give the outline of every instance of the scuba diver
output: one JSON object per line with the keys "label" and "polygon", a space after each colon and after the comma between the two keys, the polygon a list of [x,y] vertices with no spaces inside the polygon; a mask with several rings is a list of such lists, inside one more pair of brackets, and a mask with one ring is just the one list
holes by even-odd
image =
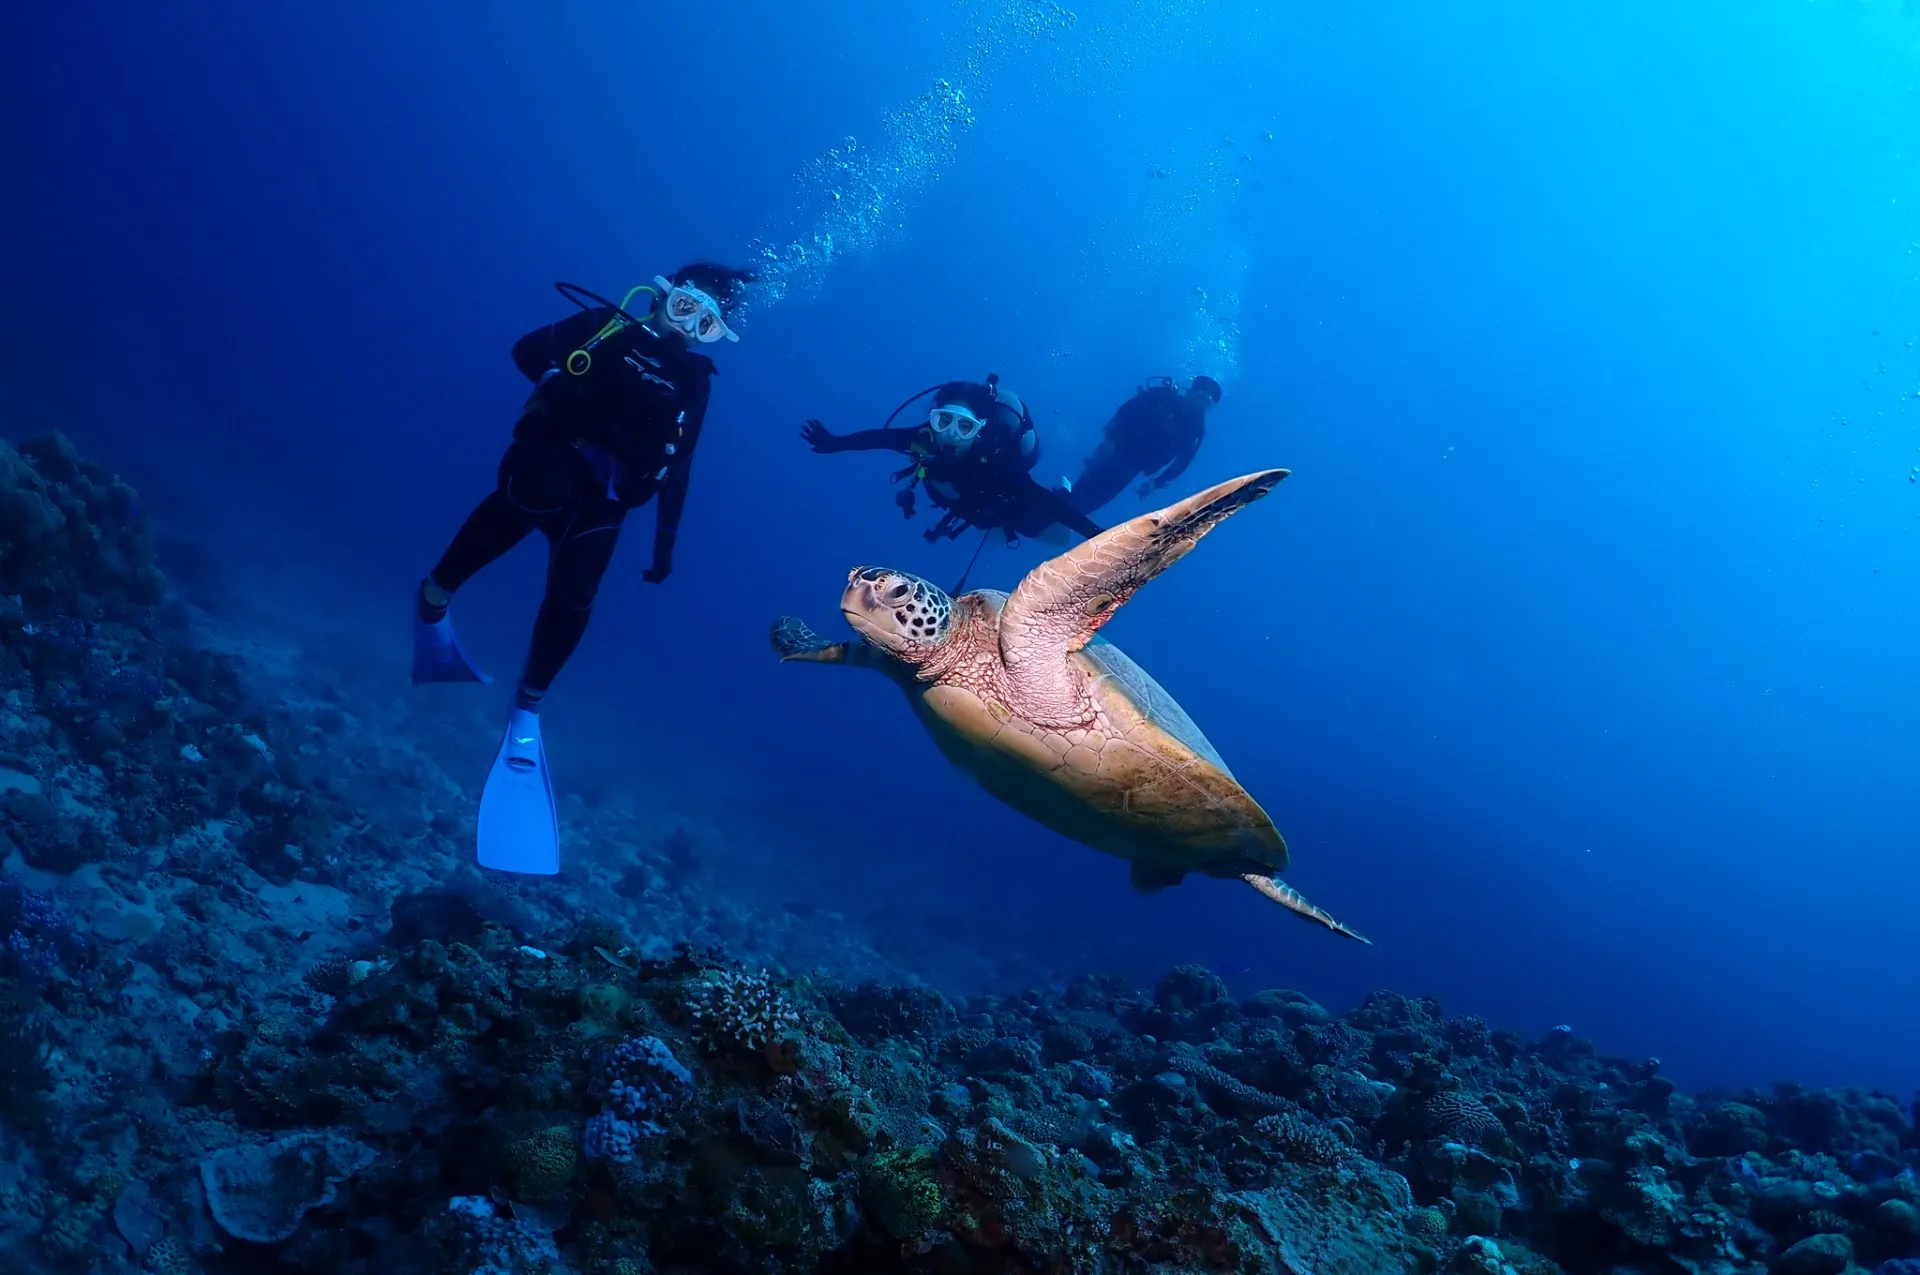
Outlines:
{"label": "scuba diver", "polygon": [[[448,615],[452,597],[468,580],[538,529],[549,543],[545,588],[503,740],[481,796],[478,820],[478,862],[485,868],[550,875],[559,871],[557,818],[537,714],[544,695],[587,629],[595,597],[627,512],[658,497],[651,563],[642,578],[657,585],[668,578],[715,365],[700,349],[738,336],[727,326],[725,310],[752,274],[701,261],[631,290],[619,306],[571,283],[554,285],[582,312],[530,332],[514,344],[511,358],[535,388],[524,404],[499,467],[496,488],[479,502],[415,593],[412,681],[491,683],[464,653]],[[637,315],[627,308],[640,292],[650,293],[650,308]]]}
{"label": "scuba diver", "polygon": [[1221,400],[1221,385],[1210,376],[1196,375],[1183,395],[1170,378],[1153,378],[1114,413],[1094,454],[1086,461],[1079,479],[1072,484],[1070,498],[1077,509],[1090,514],[1116,497],[1136,475],[1147,478],[1135,491],[1140,498],[1167,486],[1187,469],[1204,441],[1206,413]]}
{"label": "scuba diver", "polygon": [[[911,462],[892,476],[895,483],[906,482],[894,500],[907,519],[915,515],[915,490],[922,487],[944,516],[923,535],[930,542],[958,537],[970,526],[1001,530],[1010,544],[1022,536],[1038,537],[1059,523],[1089,539],[1104,530],[1069,502],[1065,490],[1042,487],[1030,474],[1039,458],[1038,435],[1027,407],[1017,396],[1001,387],[996,374],[981,382],[954,381],[919,392],[897,407],[881,428],[836,436],[817,420],[806,421],[801,435],[816,453],[873,450],[895,451],[907,456]],[[924,425],[893,428],[891,423],[914,401],[931,395],[931,406]]]}

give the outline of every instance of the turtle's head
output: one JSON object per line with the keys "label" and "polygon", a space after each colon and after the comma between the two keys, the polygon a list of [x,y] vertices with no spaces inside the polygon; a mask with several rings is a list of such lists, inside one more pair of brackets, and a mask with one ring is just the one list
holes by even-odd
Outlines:
{"label": "turtle's head", "polygon": [[861,567],[851,571],[841,604],[842,612],[853,629],[868,642],[900,660],[912,664],[920,663],[944,642],[950,629],[953,603],[947,593],[924,579],[902,572],[881,568]]}

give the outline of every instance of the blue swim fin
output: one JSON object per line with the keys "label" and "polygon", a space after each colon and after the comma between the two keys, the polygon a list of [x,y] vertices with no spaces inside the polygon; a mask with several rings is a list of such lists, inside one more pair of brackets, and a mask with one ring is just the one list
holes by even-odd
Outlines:
{"label": "blue swim fin", "polygon": [[512,711],[503,740],[481,796],[478,813],[477,856],[480,867],[515,873],[550,875],[559,873],[558,823],[537,713],[518,708]]}
{"label": "blue swim fin", "polygon": [[433,624],[420,619],[417,603],[414,609],[412,670],[413,685],[435,682],[476,682],[490,685],[493,679],[480,670],[464,652],[455,634],[449,613]]}

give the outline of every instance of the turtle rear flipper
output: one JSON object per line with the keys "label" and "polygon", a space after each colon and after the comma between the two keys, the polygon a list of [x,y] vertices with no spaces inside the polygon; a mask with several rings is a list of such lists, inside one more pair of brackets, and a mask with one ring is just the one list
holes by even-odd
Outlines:
{"label": "turtle rear flipper", "polygon": [[1364,944],[1371,945],[1371,941],[1337,920],[1332,915],[1308,900],[1298,891],[1268,876],[1248,872],[1240,877],[1262,895],[1299,915]]}
{"label": "turtle rear flipper", "polygon": [[1149,865],[1134,861],[1130,867],[1130,884],[1140,894],[1149,894],[1178,885],[1183,881],[1186,874],[1183,870]]}
{"label": "turtle rear flipper", "polygon": [[815,632],[802,620],[788,615],[777,619],[772,626],[771,637],[772,646],[783,661],[842,663],[847,661],[849,644],[845,642],[830,642]]}

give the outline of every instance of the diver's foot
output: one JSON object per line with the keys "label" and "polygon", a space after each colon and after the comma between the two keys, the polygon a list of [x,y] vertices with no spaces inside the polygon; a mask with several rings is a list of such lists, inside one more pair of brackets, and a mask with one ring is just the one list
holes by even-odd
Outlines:
{"label": "diver's foot", "polygon": [[430,582],[425,582],[416,597],[414,612],[412,666],[412,682],[416,685],[437,682],[473,682],[489,684],[493,681],[466,656],[453,629],[445,594],[434,588],[442,600],[436,604],[430,599],[427,587]]}

